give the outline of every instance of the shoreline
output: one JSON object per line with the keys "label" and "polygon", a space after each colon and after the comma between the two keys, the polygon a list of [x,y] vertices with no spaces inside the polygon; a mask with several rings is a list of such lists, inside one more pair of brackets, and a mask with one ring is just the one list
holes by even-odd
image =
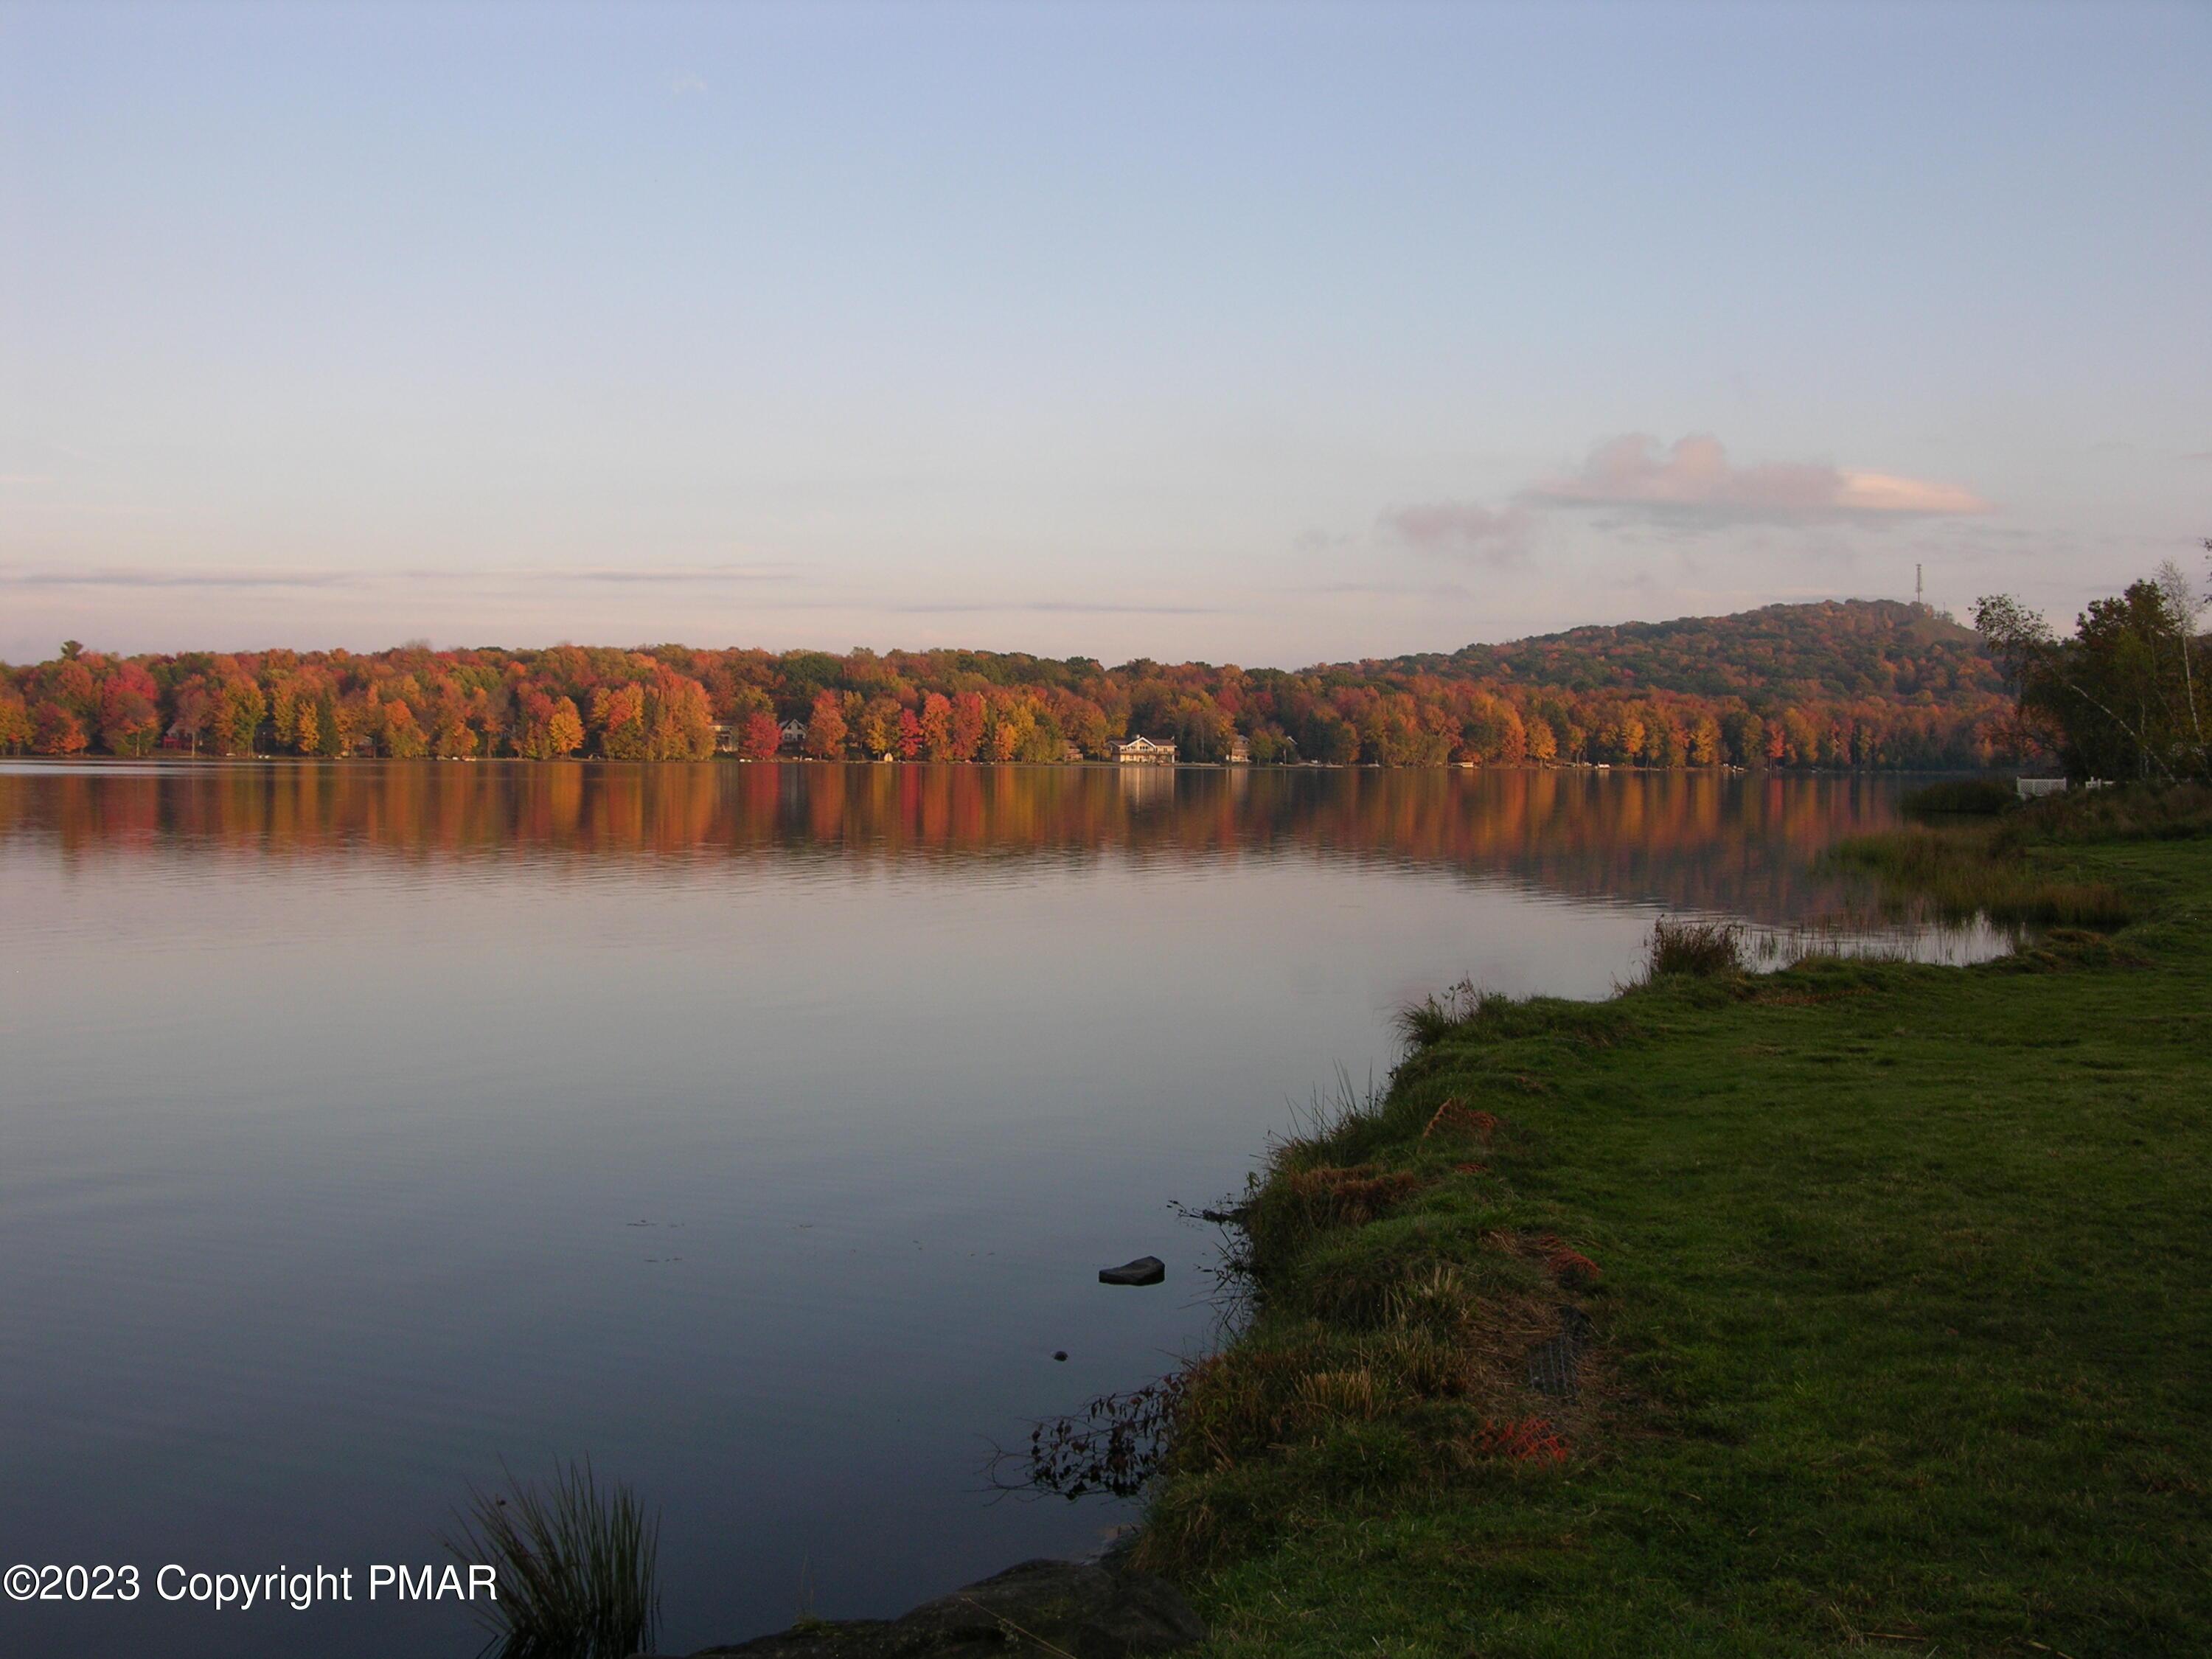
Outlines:
{"label": "shoreline", "polygon": [[1208,1655],[1321,1655],[1374,1649],[1495,1653],[1841,1653],[1887,1630],[1949,1650],[2184,1653],[2212,1622],[2212,1594],[2145,1559],[2153,1540],[2205,1535],[2212,1509],[2188,1470],[2212,1467],[2212,1435],[2187,1356],[2212,1337],[2212,1126],[2189,1032],[2212,1033],[2212,839],[2069,841],[2063,834],[2025,855],[2045,878],[2115,880],[2142,898],[2140,920],[2108,934],[2057,927],[2012,955],[1966,969],[1817,958],[1767,975],[1657,974],[1600,1003],[1476,997],[1431,1008],[1383,1091],[1278,1151],[1249,1193],[1245,1255],[1258,1312],[1225,1348],[1188,1371],[1178,1434],[1141,1522],[1132,1559],[1181,1583],[1216,1632]]}
{"label": "shoreline", "polygon": [[1131,777],[1188,772],[1239,775],[1327,772],[1632,775],[1659,776],[1977,778],[2009,777],[2018,773],[2017,763],[1989,769],[1948,768],[1705,765],[1654,766],[1638,763],[1442,763],[1431,765],[1386,765],[1377,763],[1257,763],[1194,762],[1122,763],[1107,760],[1033,761],[826,760],[805,756],[781,756],[764,760],[723,753],[696,760],[635,760],[574,755],[545,761],[521,756],[392,757],[368,755],[307,756],[291,754],[196,755],[181,751],[160,751],[141,756],[94,755],[0,754],[0,762],[54,769],[88,767],[125,771],[177,764],[194,769],[259,766],[313,768],[356,764],[406,766],[492,765],[552,769],[576,766],[615,768],[745,766],[766,765],[872,770],[880,768],[955,768],[989,770],[1094,771]]}

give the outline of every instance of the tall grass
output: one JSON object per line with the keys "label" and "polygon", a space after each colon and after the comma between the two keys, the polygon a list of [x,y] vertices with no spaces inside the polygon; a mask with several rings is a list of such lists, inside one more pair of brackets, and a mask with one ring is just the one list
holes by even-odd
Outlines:
{"label": "tall grass", "polygon": [[1431,1047],[1455,1030],[1476,1019],[1488,1008],[1508,1000],[1502,994],[1478,988],[1468,979],[1399,1010],[1395,1023],[1412,1049]]}
{"label": "tall grass", "polygon": [[1911,828],[1840,842],[1828,854],[1826,863],[1873,876],[1882,884],[1884,906],[1893,910],[1925,907],[1945,917],[1965,918],[1982,914],[1996,923],[2114,928],[2131,920],[2135,908],[2119,889],[2110,884],[2044,872],[2029,862],[2008,824],[2002,828]]}
{"label": "tall grass", "polygon": [[2093,842],[2190,839],[2212,836],[2212,786],[2192,781],[2170,785],[2142,784],[2069,792],[2036,801],[2007,817],[1997,839],[2000,849],[2042,843],[2066,845]]}
{"label": "tall grass", "polygon": [[1709,977],[1742,973],[1746,967],[1741,927],[1735,924],[1661,918],[1655,924],[1649,946],[1645,982],[1669,975]]}
{"label": "tall grass", "polygon": [[657,1567],[658,1518],[647,1516],[633,1492],[620,1482],[600,1487],[588,1462],[561,1465],[545,1487],[509,1480],[509,1493],[473,1492],[459,1537],[445,1540],[448,1550],[466,1563],[489,1563],[497,1571],[497,1599],[478,1613],[491,1634],[481,1653],[488,1659],[622,1659],[653,1647],[660,1621]]}

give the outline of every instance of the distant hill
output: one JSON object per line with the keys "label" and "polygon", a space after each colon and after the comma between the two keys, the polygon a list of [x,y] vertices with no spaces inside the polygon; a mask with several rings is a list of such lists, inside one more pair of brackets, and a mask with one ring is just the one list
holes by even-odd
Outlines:
{"label": "distant hill", "polygon": [[1668,691],[1708,697],[1738,696],[1753,702],[1875,696],[1899,702],[1947,701],[1960,692],[2000,693],[2002,681],[1973,631],[1923,607],[1892,600],[1852,600],[1771,605],[1730,616],[1584,627],[1502,644],[1471,645],[1454,653],[1414,654],[1369,665],[1391,671],[1583,691]]}

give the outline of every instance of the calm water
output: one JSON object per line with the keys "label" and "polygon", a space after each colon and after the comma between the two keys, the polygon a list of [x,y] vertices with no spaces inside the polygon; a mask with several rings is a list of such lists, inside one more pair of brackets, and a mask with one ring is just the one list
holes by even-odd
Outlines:
{"label": "calm water", "polygon": [[[661,1509],[666,1648],[678,1651],[821,1614],[885,1613],[1030,1554],[1085,1552],[1126,1514],[1111,1504],[991,1499],[982,1474],[992,1443],[1024,1441],[1029,1420],[1153,1376],[1209,1340],[1208,1237],[1169,1211],[1236,1189],[1296,1101],[1389,1066],[1394,1008],[1448,981],[1595,996],[1632,971],[1655,915],[1694,909],[1788,927],[1835,903],[1808,863],[1832,837],[1892,821],[1896,781],[1577,774],[1145,773],[1071,769],[356,764],[0,768],[0,1560],[240,1570],[428,1561],[466,1488],[586,1454]],[[149,1593],[131,1608],[0,1604],[0,1651],[191,1656],[466,1654],[476,1638],[453,1608],[219,1613]],[[1149,1251],[1171,1264],[1164,1288],[1102,1288],[1095,1269]]]}

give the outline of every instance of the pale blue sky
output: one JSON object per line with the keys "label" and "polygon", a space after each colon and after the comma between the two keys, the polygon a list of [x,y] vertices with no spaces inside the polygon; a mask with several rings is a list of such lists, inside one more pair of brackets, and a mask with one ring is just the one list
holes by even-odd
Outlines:
{"label": "pale blue sky", "polygon": [[1939,603],[2010,587],[2061,616],[2212,530],[2212,5],[1697,5],[106,6],[0,4],[0,656],[43,656],[64,633],[111,648],[552,641],[976,646],[1287,665],[1815,596],[1909,594],[1917,559]]}

